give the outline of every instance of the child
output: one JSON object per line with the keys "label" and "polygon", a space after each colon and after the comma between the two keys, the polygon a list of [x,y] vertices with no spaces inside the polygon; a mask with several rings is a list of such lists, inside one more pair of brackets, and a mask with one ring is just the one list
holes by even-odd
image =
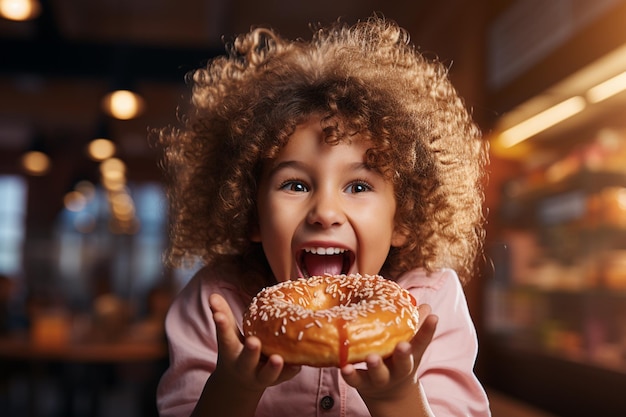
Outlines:
{"label": "child", "polygon": [[[482,172],[487,159],[485,144],[440,64],[427,61],[408,42],[408,34],[391,21],[376,16],[350,27],[339,23],[317,31],[310,42],[285,40],[269,29],[255,29],[233,41],[227,56],[217,58],[193,74],[192,106],[181,128],[161,131],[160,137],[171,182],[169,187],[172,219],[170,261],[178,265],[187,260],[201,259],[205,265],[179,294],[166,319],[171,364],[159,383],[158,404],[161,416],[489,416],[488,400],[473,371],[478,345],[460,282],[469,278],[482,240]],[[337,368],[297,367],[285,364],[281,356],[262,357],[260,339],[241,337],[242,315],[251,299],[262,287],[303,276],[327,273],[380,274],[408,289],[421,304],[421,327],[412,342],[400,343],[390,358],[370,355],[365,363]]]}

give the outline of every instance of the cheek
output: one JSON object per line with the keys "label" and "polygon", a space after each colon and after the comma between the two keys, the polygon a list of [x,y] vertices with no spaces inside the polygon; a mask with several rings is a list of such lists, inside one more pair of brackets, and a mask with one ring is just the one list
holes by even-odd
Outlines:
{"label": "cheek", "polygon": [[293,214],[288,211],[272,205],[267,205],[264,210],[259,210],[259,239],[261,239],[267,254],[282,253],[289,250],[293,234],[294,224]]}
{"label": "cheek", "polygon": [[390,206],[381,201],[374,210],[365,211],[362,213],[360,222],[362,231],[369,231],[370,236],[370,240],[378,240],[378,242],[391,240],[395,227],[395,205]]}
{"label": "cheek", "polygon": [[378,263],[382,266],[388,255],[390,247],[397,245],[401,240],[397,235],[395,231],[395,204],[389,205],[382,201],[376,209],[361,217],[360,226],[360,231],[364,247],[361,248],[368,258]]}
{"label": "cheek", "polygon": [[266,235],[274,229],[274,224],[275,220],[273,214],[275,212],[275,208],[273,205],[272,199],[267,195],[269,193],[264,189],[266,188],[262,186],[257,197],[257,227],[260,235],[259,240],[262,236],[265,240]]}
{"label": "cheek", "polygon": [[380,213],[376,216],[365,216],[360,219],[357,233],[360,237],[360,249],[364,254],[367,253],[366,257],[373,260],[376,259],[376,262],[386,259],[389,249],[394,243],[394,229],[393,222],[386,213]]}
{"label": "cheek", "polygon": [[293,236],[293,225],[284,216],[270,215],[267,213],[262,224],[261,232],[263,251],[275,278],[279,282],[285,281],[291,279],[293,266],[292,259],[292,251],[291,244]]}

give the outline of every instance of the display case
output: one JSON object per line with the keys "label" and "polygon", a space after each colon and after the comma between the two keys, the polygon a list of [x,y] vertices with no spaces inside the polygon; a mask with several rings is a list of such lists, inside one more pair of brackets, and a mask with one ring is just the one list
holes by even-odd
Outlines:
{"label": "display case", "polygon": [[626,205],[626,31],[622,30],[626,17],[626,0],[588,1],[565,0],[543,5],[525,1],[505,2],[490,21],[487,34],[486,107],[493,110],[494,119],[488,130],[492,159],[487,196],[488,215],[486,249],[487,268],[483,271],[484,287],[480,336],[479,370],[484,384],[559,416],[626,416]]}
{"label": "display case", "polygon": [[[500,202],[495,214],[499,227],[498,237],[489,246],[489,256],[493,263],[494,274],[487,287],[486,332],[485,348],[489,353],[491,366],[499,367],[493,383],[559,415],[625,415],[626,411],[623,389],[626,384],[626,131],[602,131],[590,142],[570,147],[547,162],[524,171],[504,182]],[[593,409],[597,411],[606,408],[597,414],[584,414]]]}

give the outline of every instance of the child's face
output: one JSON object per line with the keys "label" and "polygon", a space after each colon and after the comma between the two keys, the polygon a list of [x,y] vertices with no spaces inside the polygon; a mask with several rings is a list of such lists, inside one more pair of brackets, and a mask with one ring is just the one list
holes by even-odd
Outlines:
{"label": "child's face", "polygon": [[313,118],[306,123],[298,127],[278,157],[264,166],[257,199],[259,220],[258,229],[253,233],[252,240],[261,242],[266,256],[278,282],[327,273],[336,274],[345,273],[378,274],[392,246],[400,246],[404,241],[403,236],[395,231],[394,218],[396,207],[393,186],[377,172],[367,168],[364,163],[365,153],[371,142],[356,137],[349,143],[330,145],[324,143],[319,118]]}

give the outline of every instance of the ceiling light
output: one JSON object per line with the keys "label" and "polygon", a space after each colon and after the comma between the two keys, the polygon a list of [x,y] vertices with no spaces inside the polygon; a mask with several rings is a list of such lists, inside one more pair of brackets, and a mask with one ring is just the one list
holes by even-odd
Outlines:
{"label": "ceiling light", "polygon": [[626,71],[625,71],[603,82],[588,90],[586,94],[587,100],[592,103],[596,103],[606,99],[626,90]]}
{"label": "ceiling light", "polygon": [[511,147],[541,132],[582,111],[586,105],[585,99],[580,96],[576,96],[563,101],[535,115],[512,127],[502,132],[499,136],[502,145],[507,148]]}
{"label": "ceiling light", "polygon": [[19,21],[23,21],[33,19],[39,15],[41,8],[39,1],[35,0],[0,0],[0,16],[10,20]]}
{"label": "ceiling light", "polygon": [[29,151],[23,155],[21,160],[22,166],[26,172],[32,175],[38,176],[45,175],[49,171],[51,163],[49,157],[45,153],[38,151]]}
{"label": "ceiling light", "polygon": [[108,190],[121,189],[125,187],[126,183],[126,166],[123,161],[117,158],[110,158],[101,162],[100,165],[101,180],[103,184]]}
{"label": "ceiling light", "polygon": [[143,98],[138,94],[129,90],[116,90],[106,95],[103,99],[102,105],[105,112],[116,119],[127,120],[135,118],[143,112],[145,105]]}
{"label": "ceiling light", "polygon": [[87,150],[90,157],[91,158],[96,161],[102,161],[112,157],[116,151],[116,147],[114,143],[110,140],[105,138],[98,138],[91,141],[88,145]]}
{"label": "ceiling light", "polygon": [[104,175],[108,172],[118,172],[125,175],[126,169],[126,165],[121,159],[117,158],[109,158],[101,163],[100,166],[101,173]]}

